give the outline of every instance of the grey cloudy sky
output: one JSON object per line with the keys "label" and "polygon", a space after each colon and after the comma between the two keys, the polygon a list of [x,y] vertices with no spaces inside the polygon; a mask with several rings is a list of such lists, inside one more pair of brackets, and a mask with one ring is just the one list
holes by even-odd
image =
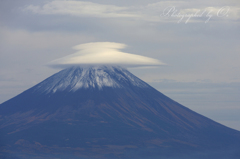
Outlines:
{"label": "grey cloudy sky", "polygon": [[98,0],[80,1],[74,0],[70,1],[58,0],[6,0],[0,2],[0,104],[36,84],[59,70],[47,67],[48,62],[76,53],[72,46],[92,42],[111,42],[122,43],[128,46],[121,51],[150,57],[168,64],[157,68],[140,69],[130,69],[130,71],[162,92],[180,103],[202,114],[226,125],[240,130],[240,47],[240,2],[236,0],[198,0],[192,1],[188,0],[174,1],[148,0]]}

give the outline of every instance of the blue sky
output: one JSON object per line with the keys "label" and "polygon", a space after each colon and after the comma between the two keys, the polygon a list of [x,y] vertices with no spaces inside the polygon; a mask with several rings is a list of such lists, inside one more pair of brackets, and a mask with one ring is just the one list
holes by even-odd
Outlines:
{"label": "blue sky", "polygon": [[130,71],[160,91],[182,104],[208,117],[233,128],[240,130],[240,76],[239,72],[240,66],[240,4],[238,0],[221,0],[171,1],[149,0],[99,0],[85,1],[47,0],[43,1],[31,0],[22,0],[18,1],[0,1],[0,104],[38,83],[59,70],[46,66],[51,61],[75,53],[72,47],[79,44],[94,42],[111,42],[122,43],[128,46],[121,51],[149,57],[162,61],[166,65],[155,68],[131,68]]}

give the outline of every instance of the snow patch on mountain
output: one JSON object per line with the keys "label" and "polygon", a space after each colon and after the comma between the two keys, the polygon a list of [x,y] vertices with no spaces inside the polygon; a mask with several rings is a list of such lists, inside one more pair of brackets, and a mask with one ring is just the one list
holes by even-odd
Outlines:
{"label": "snow patch on mountain", "polygon": [[148,87],[148,85],[144,82],[132,74],[127,70],[119,66],[98,66],[84,67],[76,66],[61,71],[48,78],[42,82],[40,83],[35,87],[35,91],[38,91],[48,93],[54,93],[58,91],[76,91],[80,89],[95,88],[99,89],[100,90],[104,87],[122,88],[125,87],[133,86],[144,87]]}

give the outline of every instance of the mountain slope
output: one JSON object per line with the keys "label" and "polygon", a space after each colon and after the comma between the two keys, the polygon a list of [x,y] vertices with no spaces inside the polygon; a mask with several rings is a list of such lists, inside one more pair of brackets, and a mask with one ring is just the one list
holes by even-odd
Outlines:
{"label": "mountain slope", "polygon": [[232,158],[235,156],[239,157],[237,153],[240,146],[240,132],[226,127],[192,111],[162,94],[123,68],[115,66],[96,66],[86,68],[74,67],[63,70],[17,96],[5,102],[0,105],[1,140],[5,149],[13,153],[17,149],[22,151],[48,154],[55,153],[75,153],[89,157],[107,156],[112,154],[116,157],[125,158],[129,157],[130,152],[134,156],[143,152],[149,157],[150,154],[157,156],[162,155],[174,155],[183,152],[187,154],[201,152],[223,150],[225,155],[230,153]]}

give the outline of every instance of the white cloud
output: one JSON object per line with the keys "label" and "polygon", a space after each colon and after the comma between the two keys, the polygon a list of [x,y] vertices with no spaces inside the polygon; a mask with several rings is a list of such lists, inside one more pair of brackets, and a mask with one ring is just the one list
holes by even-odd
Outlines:
{"label": "white cloud", "polygon": [[78,52],[68,56],[52,61],[49,65],[53,67],[59,67],[63,68],[76,65],[103,65],[101,64],[108,65],[119,65],[127,67],[148,66],[152,66],[163,65],[163,63],[158,60],[151,58],[143,56],[137,55],[132,54],[119,51],[119,49],[123,49],[127,46],[125,44],[110,42],[95,42],[93,43],[89,43],[77,45],[78,46],[73,47],[73,49],[79,50]]}
{"label": "white cloud", "polygon": [[47,3],[41,7],[32,5],[27,6],[24,10],[28,10],[34,12],[32,13],[45,14],[58,14],[62,15],[67,14],[65,15],[84,16],[103,17],[134,17],[137,15],[127,13],[126,11],[127,7],[120,7],[113,5],[106,5],[95,3],[84,1],[80,1],[68,0],[70,1],[64,0],[54,0],[54,1]]}

